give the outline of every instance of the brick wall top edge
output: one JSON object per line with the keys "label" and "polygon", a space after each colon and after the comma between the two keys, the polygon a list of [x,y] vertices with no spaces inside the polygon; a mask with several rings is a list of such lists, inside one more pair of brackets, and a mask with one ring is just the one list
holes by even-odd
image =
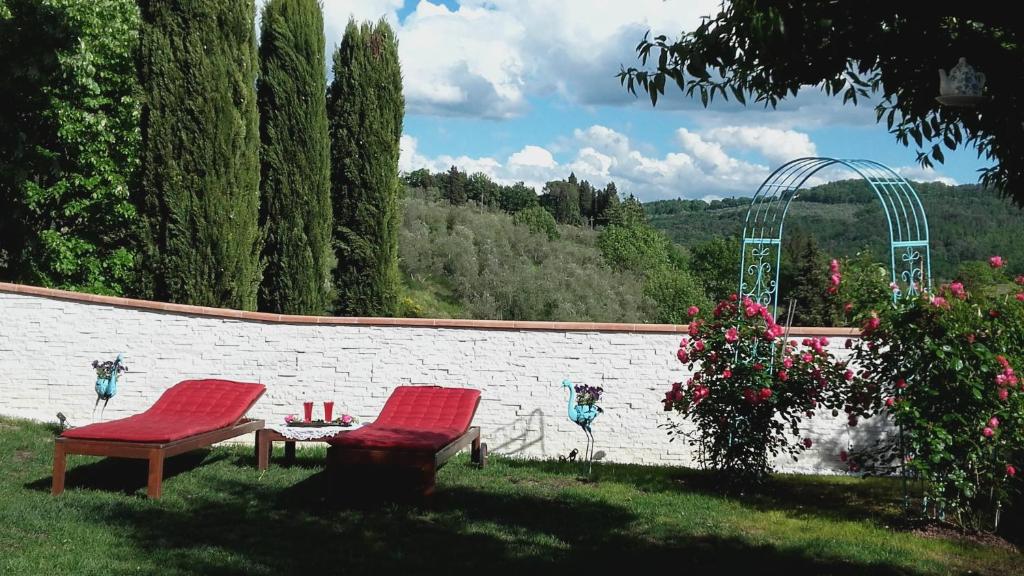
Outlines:
{"label": "brick wall top edge", "polygon": [[[395,318],[339,317],[315,316],[294,316],[187,305],[82,293],[34,286],[0,282],[0,293],[10,293],[91,304],[113,306],[162,313],[221,318],[279,324],[417,327],[431,327],[441,329],[458,329],[583,332],[614,332],[676,334],[687,332],[687,325],[614,323],[517,321],[453,319]],[[790,329],[790,336],[854,336],[858,334],[857,329],[818,327],[794,327]]]}

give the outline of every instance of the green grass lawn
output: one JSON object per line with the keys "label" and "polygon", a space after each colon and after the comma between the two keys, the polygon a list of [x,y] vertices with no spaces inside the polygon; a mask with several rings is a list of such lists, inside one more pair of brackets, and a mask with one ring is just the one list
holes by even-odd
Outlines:
{"label": "green grass lawn", "polygon": [[345,504],[328,502],[323,449],[300,450],[296,464],[286,468],[275,462],[263,475],[255,470],[251,448],[241,446],[203,451],[169,460],[162,501],[145,499],[145,463],[74,456],[69,459],[68,490],[57,499],[49,495],[53,428],[20,420],[0,419],[0,575],[101,574],[383,574],[463,573],[580,574],[670,567],[678,574],[1021,574],[1020,553],[953,540],[925,538],[889,527],[898,520],[898,487],[890,481],[816,477],[781,477],[743,498],[721,496],[708,475],[674,468],[606,465],[595,468],[595,483],[577,481],[578,468],[572,463],[518,461],[493,457],[485,470],[474,469],[463,454],[442,470],[433,501],[418,504],[386,503],[372,498]]}

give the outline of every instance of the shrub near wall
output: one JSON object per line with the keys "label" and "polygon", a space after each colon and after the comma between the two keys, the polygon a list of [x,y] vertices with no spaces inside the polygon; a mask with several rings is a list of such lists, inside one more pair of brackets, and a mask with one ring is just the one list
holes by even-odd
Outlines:
{"label": "shrub near wall", "polygon": [[[877,446],[861,446],[849,456],[850,468],[884,472],[897,470],[903,461],[909,474],[924,481],[925,513],[974,529],[997,528],[1000,508],[1020,494],[1024,427],[1024,394],[1015,368],[1024,365],[1024,276],[1016,278],[1019,290],[1016,294],[985,293],[983,287],[971,294],[959,281],[940,287],[937,291],[862,315],[863,339],[856,350],[860,388],[852,393],[847,410],[854,425],[859,417],[888,412],[902,431]],[[991,267],[998,270],[1003,266],[1002,258],[992,257]]]}

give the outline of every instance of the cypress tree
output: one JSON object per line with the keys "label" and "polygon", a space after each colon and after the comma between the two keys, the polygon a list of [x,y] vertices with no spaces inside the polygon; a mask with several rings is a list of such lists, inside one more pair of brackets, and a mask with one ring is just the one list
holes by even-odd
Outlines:
{"label": "cypress tree", "polygon": [[398,205],[399,185],[398,163],[404,104],[396,38],[390,26],[382,20],[375,24],[350,21],[333,60],[334,78],[328,93],[328,110],[331,138],[332,199],[334,214],[334,235],[337,263],[334,275],[337,300],[336,312],[343,315],[391,316],[396,313],[399,281],[397,263],[399,217]]}
{"label": "cypress tree", "polygon": [[140,59],[139,63],[143,97],[141,180],[135,199],[144,220],[142,270],[146,290],[159,300],[255,310],[260,279],[259,186],[259,131],[255,92],[257,66],[253,0],[139,0],[142,18]]}
{"label": "cypress tree", "polygon": [[261,310],[290,314],[321,314],[327,311],[330,290],[333,255],[331,246],[330,153],[325,94],[326,90],[323,17],[318,0],[270,0],[263,9],[260,50],[261,76],[258,86],[262,164],[260,220],[266,238],[263,255],[265,266],[259,298]]}

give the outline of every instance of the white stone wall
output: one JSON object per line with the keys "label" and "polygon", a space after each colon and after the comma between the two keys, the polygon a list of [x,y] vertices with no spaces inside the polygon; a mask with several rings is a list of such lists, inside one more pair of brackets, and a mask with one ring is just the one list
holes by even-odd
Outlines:
{"label": "white stone wall", "polygon": [[[0,414],[54,422],[57,411],[63,412],[74,426],[100,420],[100,411],[93,412],[95,375],[90,362],[111,359],[121,352],[129,369],[102,417],[106,420],[132,415],[148,407],[164,389],[183,379],[213,377],[265,383],[268,390],[249,415],[278,423],[289,413],[301,413],[303,400],[320,402],[335,400],[335,413],[348,412],[365,421],[373,420],[394,386],[427,384],[480,388],[483,397],[475,420],[492,452],[527,458],[553,458],[585,445],[584,433],[566,417],[568,391],[559,386],[564,377],[605,388],[604,413],[594,423],[596,447],[608,461],[648,464],[693,464],[689,448],[680,440],[670,443],[660,426],[666,419],[660,401],[671,382],[687,378],[675,356],[679,335],[664,333],[548,331],[419,327],[291,324],[188,315],[4,292],[0,289]],[[808,424],[808,434],[816,444],[798,463],[778,461],[779,470],[798,472],[837,472],[837,453],[849,440],[845,418],[818,417]],[[846,338],[834,338],[831,345],[841,348]],[[871,428],[862,426],[854,432],[868,434]]]}

